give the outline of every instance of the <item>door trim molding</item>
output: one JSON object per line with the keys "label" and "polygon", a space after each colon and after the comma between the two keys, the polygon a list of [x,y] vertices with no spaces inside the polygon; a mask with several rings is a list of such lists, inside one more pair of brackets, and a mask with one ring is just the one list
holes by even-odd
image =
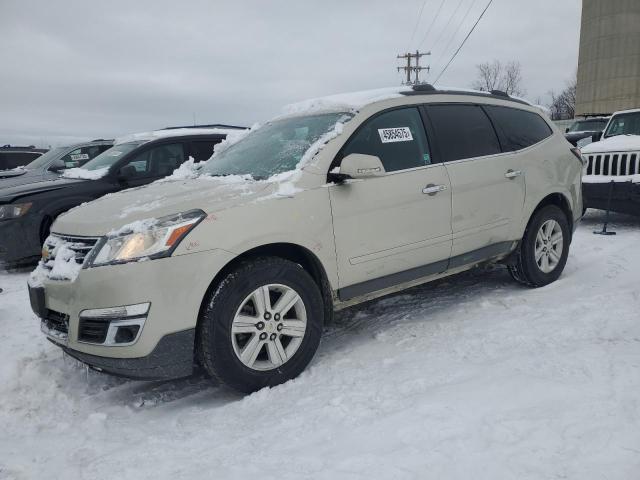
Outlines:
{"label": "door trim molding", "polygon": [[507,241],[494,244],[444,260],[387,275],[351,285],[338,289],[337,294],[340,301],[345,301],[402,284],[414,281],[424,277],[441,274],[447,271],[488,260],[492,258],[507,254],[512,251],[516,242],[514,241]]}

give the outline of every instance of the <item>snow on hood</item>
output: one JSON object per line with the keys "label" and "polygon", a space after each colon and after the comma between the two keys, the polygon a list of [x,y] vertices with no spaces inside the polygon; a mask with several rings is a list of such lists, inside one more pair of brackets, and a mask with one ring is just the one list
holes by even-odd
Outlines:
{"label": "snow on hood", "polygon": [[109,172],[109,167],[105,167],[98,169],[94,170],[90,170],[82,168],[73,168],[66,170],[62,173],[61,177],[65,178],[78,179],[93,180],[97,180],[105,176]]}
{"label": "snow on hood", "polygon": [[619,135],[600,140],[600,141],[591,143],[580,150],[584,154],[627,151],[640,150],[640,135]]}
{"label": "snow on hood", "polygon": [[192,135],[205,134],[231,135],[238,132],[243,132],[243,129],[206,128],[181,128],[177,129],[159,130],[154,131],[129,134],[115,139],[114,145],[136,141],[150,141],[162,138]]}
{"label": "snow on hood", "polygon": [[52,230],[57,233],[90,236],[103,235],[136,221],[162,217],[195,209],[202,209],[207,213],[212,213],[257,200],[272,193],[279,185],[266,181],[255,181],[244,178],[232,177],[218,177],[202,176],[197,178],[170,182],[158,182],[145,186],[106,195],[96,200],[72,209],[57,218]]}

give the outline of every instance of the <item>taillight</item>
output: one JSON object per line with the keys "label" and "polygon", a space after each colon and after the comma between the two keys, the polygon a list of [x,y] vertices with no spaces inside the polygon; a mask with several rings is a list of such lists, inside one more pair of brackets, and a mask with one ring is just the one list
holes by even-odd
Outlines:
{"label": "taillight", "polygon": [[575,147],[574,147],[570,149],[571,151],[574,155],[583,165],[584,166],[586,166],[587,162],[585,158],[583,157],[579,148]]}

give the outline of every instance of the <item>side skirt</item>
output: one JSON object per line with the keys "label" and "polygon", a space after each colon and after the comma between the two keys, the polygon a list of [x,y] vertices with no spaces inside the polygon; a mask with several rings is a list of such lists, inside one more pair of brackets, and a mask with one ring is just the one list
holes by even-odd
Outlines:
{"label": "side skirt", "polygon": [[495,244],[441,261],[370,280],[338,289],[337,295],[338,304],[334,308],[339,309],[358,303],[376,298],[440,278],[470,269],[481,263],[493,260],[499,260],[510,254],[517,246],[518,241],[510,241]]}

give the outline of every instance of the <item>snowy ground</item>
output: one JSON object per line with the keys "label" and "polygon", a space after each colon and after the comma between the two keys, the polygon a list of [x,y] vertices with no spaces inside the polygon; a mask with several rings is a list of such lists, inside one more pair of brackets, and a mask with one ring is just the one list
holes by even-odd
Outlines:
{"label": "snowy ground", "polygon": [[638,479],[640,470],[640,219],[615,216],[616,237],[593,236],[602,214],[590,214],[577,232],[565,273],[556,284],[534,291],[514,285],[503,268],[467,273],[342,313],[327,331],[319,353],[307,371],[293,382],[243,398],[213,385],[203,376],[173,382],[147,383],[121,380],[83,369],[74,361],[63,359],[61,351],[44,340],[28,305],[25,272],[0,275],[0,370],[0,479],[107,479],[185,478],[374,479]]}

